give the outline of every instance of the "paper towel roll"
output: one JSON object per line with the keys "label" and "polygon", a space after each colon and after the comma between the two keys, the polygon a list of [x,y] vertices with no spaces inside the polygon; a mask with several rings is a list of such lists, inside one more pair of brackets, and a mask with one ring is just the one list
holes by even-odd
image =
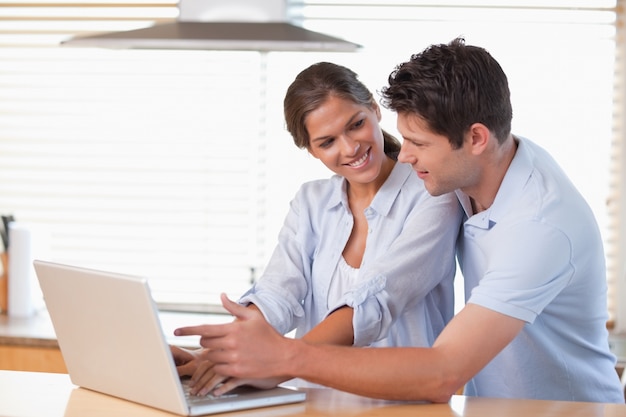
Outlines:
{"label": "paper towel roll", "polygon": [[32,239],[31,230],[25,225],[13,221],[9,226],[8,297],[8,315],[15,317],[29,317],[35,314],[35,310],[33,300],[34,273],[33,262]]}

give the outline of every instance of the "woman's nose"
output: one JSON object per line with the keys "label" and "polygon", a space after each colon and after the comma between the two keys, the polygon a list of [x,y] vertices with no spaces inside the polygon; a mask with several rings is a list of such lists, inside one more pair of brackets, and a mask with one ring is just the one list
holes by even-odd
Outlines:
{"label": "woman's nose", "polygon": [[360,143],[351,139],[347,137],[344,138],[345,147],[345,151],[348,156],[355,156],[358,152],[360,148]]}

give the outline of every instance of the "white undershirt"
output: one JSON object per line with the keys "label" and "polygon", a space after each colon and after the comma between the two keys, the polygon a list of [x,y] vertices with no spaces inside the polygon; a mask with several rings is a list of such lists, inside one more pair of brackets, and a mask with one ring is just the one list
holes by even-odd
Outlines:
{"label": "white undershirt", "polygon": [[343,256],[341,256],[334,273],[331,279],[328,296],[328,305],[331,306],[335,305],[340,300],[347,290],[351,288],[357,281],[359,273],[359,268],[355,268],[349,265],[345,260]]}

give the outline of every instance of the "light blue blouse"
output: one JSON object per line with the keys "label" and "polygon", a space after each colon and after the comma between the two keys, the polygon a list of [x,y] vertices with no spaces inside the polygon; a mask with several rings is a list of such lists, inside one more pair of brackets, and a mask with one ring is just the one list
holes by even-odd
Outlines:
{"label": "light blue blouse", "polygon": [[524,138],[518,138],[519,146],[492,205],[488,210],[473,216],[467,195],[456,191],[468,216],[459,248],[459,261],[464,277],[467,301],[527,322],[521,333],[467,385],[465,393],[469,395],[580,401],[625,402],[614,365],[615,359],[608,347],[605,264],[602,240],[592,212],[585,201],[555,161],[541,148]]}
{"label": "light blue blouse", "polygon": [[369,233],[357,283],[335,305],[328,302],[329,285],[353,226],[353,218],[348,205],[345,178],[338,176],[303,184],[293,200],[278,239],[278,244],[262,276],[239,301],[243,304],[254,303],[277,331],[284,334],[296,328],[296,337],[302,336],[337,308],[346,305],[354,309],[353,323],[356,346],[430,346],[454,313],[453,279],[455,274],[455,244],[460,227],[462,211],[454,193],[432,198],[408,164],[396,163],[395,167],[365,212],[369,227]]}

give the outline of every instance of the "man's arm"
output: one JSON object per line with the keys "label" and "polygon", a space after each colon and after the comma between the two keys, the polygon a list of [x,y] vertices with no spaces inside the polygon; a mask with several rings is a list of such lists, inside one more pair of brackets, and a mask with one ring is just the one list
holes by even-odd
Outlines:
{"label": "man's arm", "polygon": [[285,362],[289,372],[307,380],[364,396],[396,400],[424,400],[436,402],[444,402],[494,358],[522,329],[524,322],[476,305],[468,304],[447,326],[431,348],[342,349],[330,346],[313,346],[306,344],[294,344],[287,347],[289,358]]}
{"label": "man's arm", "polygon": [[214,362],[216,372],[238,378],[270,378],[280,376],[298,377],[327,386],[365,396],[397,400],[425,400],[445,403],[453,394],[502,350],[522,329],[524,322],[473,304],[468,304],[447,326],[431,348],[357,348],[308,343],[303,340],[286,338],[279,334],[261,317],[255,312],[251,312],[222,296],[222,300],[228,311],[240,319],[228,324],[199,326],[177,329],[176,335],[200,335],[202,345],[210,349],[210,360]]}

